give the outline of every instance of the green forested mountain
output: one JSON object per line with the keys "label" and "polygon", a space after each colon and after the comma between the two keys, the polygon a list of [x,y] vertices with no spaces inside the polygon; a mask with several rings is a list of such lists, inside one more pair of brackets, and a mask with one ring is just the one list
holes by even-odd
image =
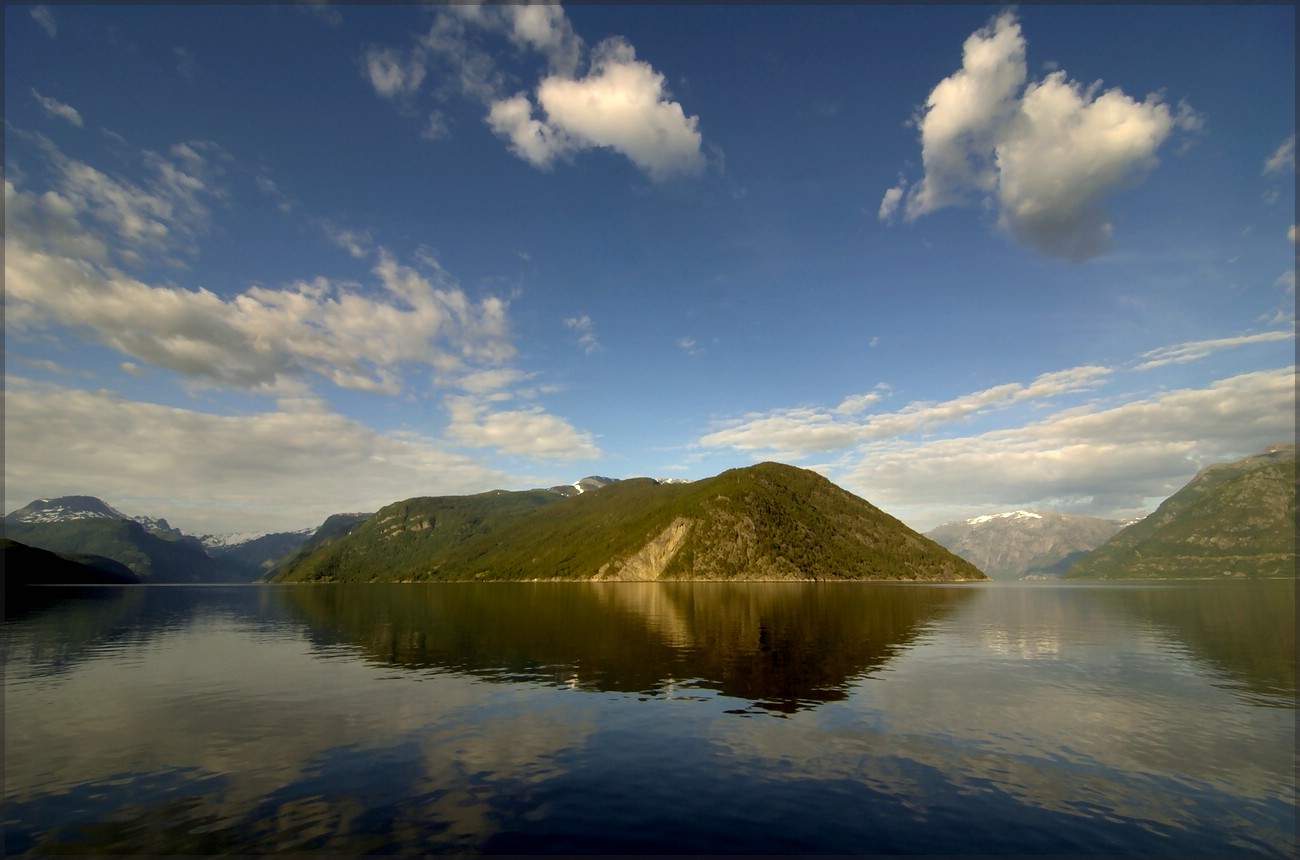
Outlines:
{"label": "green forested mountain", "polygon": [[102,556],[123,564],[144,582],[216,582],[249,581],[254,577],[242,568],[225,565],[210,557],[195,538],[150,532],[139,522],[123,519],[94,518],[46,522],[28,522],[6,521],[5,536],[17,542],[65,555],[78,554]]}
{"label": "green forested mountain", "polygon": [[1239,461],[1209,466],[1146,518],[1127,527],[1067,571],[1067,578],[1199,578],[1296,576],[1296,445],[1281,445]]}
{"label": "green forested mountain", "polygon": [[814,472],[766,462],[689,484],[662,484],[650,479],[623,480],[567,499],[545,491],[410,500],[386,507],[347,537],[280,568],[277,581],[584,580],[796,580],[885,579],[949,581],[986,578],[975,567]]}
{"label": "green forested mountain", "polygon": [[303,542],[279,561],[263,567],[261,581],[274,581],[282,571],[297,565],[308,557],[323,550],[323,548],[346,536],[359,527],[373,515],[366,513],[344,513],[332,515]]}
{"label": "green forested mountain", "polygon": [[409,572],[442,558],[460,544],[506,526],[544,506],[563,501],[564,497],[546,489],[520,492],[496,491],[466,496],[417,497],[386,506],[363,520],[348,522],[332,517],[302,550],[271,573],[271,581],[358,581],[410,579]]}

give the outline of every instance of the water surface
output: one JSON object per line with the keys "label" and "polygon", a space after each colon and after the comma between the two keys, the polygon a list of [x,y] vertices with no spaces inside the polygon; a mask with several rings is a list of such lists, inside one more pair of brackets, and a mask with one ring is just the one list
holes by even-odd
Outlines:
{"label": "water surface", "polygon": [[139,586],[66,593],[5,621],[5,853],[207,854],[220,852],[361,854],[586,852],[1289,856],[1295,852],[1295,626],[1293,582],[1075,585],[699,584],[642,583],[191,587]]}

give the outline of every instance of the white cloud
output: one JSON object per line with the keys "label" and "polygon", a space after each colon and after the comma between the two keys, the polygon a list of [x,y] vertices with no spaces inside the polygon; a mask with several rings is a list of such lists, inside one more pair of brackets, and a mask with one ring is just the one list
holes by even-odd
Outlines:
{"label": "white cloud", "polygon": [[374,272],[384,292],[378,299],[322,278],[277,290],[254,286],[228,300],[208,291],[147,284],[115,271],[29,247],[22,236],[9,234],[5,256],[6,322],[17,333],[57,323],[81,332],[139,361],[170,370],[196,381],[248,389],[276,387],[294,378],[313,373],[340,387],[395,394],[402,391],[401,370],[412,363],[447,370],[499,365],[513,357],[503,299],[487,298],[475,304],[454,283],[434,282],[396,261],[382,248]]}
{"label": "white cloud", "polygon": [[149,173],[139,182],[109,175],[81,161],[67,157],[47,139],[37,136],[36,140],[53,167],[56,186],[38,197],[6,185],[6,203],[15,200],[25,213],[48,220],[56,220],[63,226],[54,237],[44,235],[36,223],[13,222],[32,246],[49,248],[70,240],[69,230],[80,233],[79,244],[97,243],[104,248],[111,245],[120,261],[134,265],[151,255],[173,263],[173,254],[192,252],[194,239],[206,233],[210,225],[209,201],[223,198],[226,193],[221,183],[222,163],[230,157],[219,146],[203,140],[174,145],[165,156],[148,150],[142,156]]}
{"label": "white cloud", "polygon": [[370,253],[373,245],[373,238],[368,231],[355,231],[340,227],[328,222],[321,222],[321,228],[332,243],[345,250],[355,259],[362,259]]}
{"label": "white cloud", "polygon": [[62,119],[78,127],[83,127],[83,119],[75,108],[49,97],[43,96],[33,88],[31,92],[43,109],[51,116]]}
{"label": "white cloud", "polygon": [[54,38],[57,33],[57,24],[52,12],[48,6],[40,5],[32,8],[30,12],[31,16],[45,31],[49,37]]}
{"label": "white cloud", "polygon": [[413,95],[420,88],[426,73],[423,56],[419,50],[410,50],[405,57],[393,48],[374,48],[367,51],[363,61],[363,72],[377,93],[382,96],[390,99]]}
{"label": "white cloud", "polygon": [[602,348],[594,332],[594,325],[590,317],[585,314],[579,317],[568,318],[564,320],[565,327],[580,333],[579,344],[588,356]]}
{"label": "white cloud", "polygon": [[663,76],[646,63],[636,60],[632,46],[618,38],[604,40],[594,51],[589,73],[580,80],[551,75],[538,84],[537,101],[545,112],[547,124],[580,149],[605,147],[625,155],[657,182],[679,174],[698,174],[704,166],[697,116],[688,117],[679,103],[669,100]]}
{"label": "white cloud", "polygon": [[1292,331],[1270,331],[1256,334],[1191,342],[1158,349],[1143,353],[1141,357],[1147,360],[1137,365],[1135,369],[1140,371],[1175,363],[1185,363],[1201,359],[1221,350],[1256,344],[1293,340],[1296,332]]}
{"label": "white cloud", "polygon": [[1099,205],[1112,192],[1137,182],[1158,163],[1155,153],[1174,126],[1168,107],[1151,98],[1139,104],[1115,88],[1097,95],[1095,85],[1085,90],[1059,72],[1025,89],[1018,120],[1007,129],[996,149],[1000,223],[1021,240],[1049,254],[1076,260],[1098,255],[1109,246],[1112,229]]}
{"label": "white cloud", "polygon": [[1294,245],[1297,241],[1297,235],[1296,226],[1297,225],[1293,224],[1288,227],[1287,234],[1288,241],[1292,242]]}
{"label": "white cloud", "polygon": [[541,169],[548,169],[557,158],[566,158],[578,148],[576,143],[559,130],[533,117],[533,107],[525,94],[520,94],[493,102],[489,110],[487,121],[494,133],[508,141],[512,152],[520,158]]}
{"label": "white cloud", "polygon": [[451,7],[454,11],[484,27],[504,33],[518,48],[536,51],[547,57],[550,72],[570,77],[575,74],[581,60],[584,43],[574,31],[561,6],[557,3],[530,3],[520,4],[468,4]]}
{"label": "white cloud", "polygon": [[[89,493],[141,512],[166,510],[173,522],[193,533],[237,531],[257,522],[260,529],[300,528],[320,523],[333,512],[370,510],[413,495],[466,493],[511,483],[507,477],[429,438],[410,433],[377,433],[311,399],[284,399],[276,411],[224,416],[133,401],[105,392],[35,384],[10,377],[4,391],[6,445],[5,480],[6,511],[43,496]],[[158,487],[158,497],[141,496],[140,487]]]}
{"label": "white cloud", "polygon": [[493,448],[503,454],[571,461],[597,458],[602,454],[590,434],[576,430],[570,423],[535,406],[516,410],[502,410],[493,408],[502,398],[478,396],[448,395],[445,402],[451,417],[446,431],[448,438],[467,446]]}
{"label": "white cloud", "polygon": [[[636,58],[634,48],[620,37],[607,38],[593,49],[586,75],[578,75],[585,46],[558,4],[464,4],[441,10],[408,62],[392,49],[374,49],[369,56],[377,61],[370,78],[382,95],[415,90],[408,84],[430,59],[446,64],[461,93],[482,102],[488,109],[484,120],[517,157],[540,169],[548,169],[587,150],[605,148],[624,155],[655,181],[699,173],[705,165],[697,117],[689,115],[668,93],[663,75]],[[522,53],[537,53],[547,58],[547,71],[531,95],[526,89],[510,93],[494,58],[478,43],[483,36],[505,37]]]}
{"label": "white cloud", "polygon": [[1108,246],[1112,228],[1100,206],[1113,192],[1141,181],[1158,162],[1156,151],[1175,129],[1197,131],[1205,122],[1183,101],[1174,111],[1155,94],[1138,103],[1117,88],[1100,92],[1100,83],[1086,87],[1056,70],[1040,81],[1027,81],[1025,43],[1016,15],[1006,11],[965,41],[962,69],[937,84],[914,121],[920,131],[924,177],[907,191],[904,182],[884,192],[878,217],[890,221],[901,206],[908,221],[940,209],[981,199],[996,205],[999,225],[1021,241],[1051,255],[1079,261],[1097,255]]}
{"label": "white cloud", "polygon": [[963,69],[936,85],[915,121],[920,131],[925,175],[907,196],[907,216],[909,220],[943,207],[961,203],[972,190],[992,192],[997,182],[990,156],[996,146],[999,131],[1016,112],[1018,94],[1025,81],[1025,46],[1015,14],[1006,12],[967,39],[963,46]]}
{"label": "white cloud", "polygon": [[488,394],[499,391],[517,383],[533,378],[536,374],[513,368],[498,368],[468,373],[454,380],[454,384],[463,390],[475,394]]}
{"label": "white cloud", "polygon": [[1295,173],[1295,156],[1296,136],[1294,132],[1287,140],[1283,142],[1265,162],[1263,169],[1264,175],[1278,175],[1290,173]]}
{"label": "white cloud", "polygon": [[974,436],[923,441],[883,440],[858,448],[840,464],[839,478],[845,486],[921,530],[968,514],[973,510],[1037,508],[1112,517],[1141,514],[1185,484],[1201,466],[1262,451],[1268,446],[1295,439],[1295,367],[1243,374],[1216,382],[1206,388],[1169,391],[1109,409],[1071,408],[1022,427],[993,431]]}
{"label": "white cloud", "polygon": [[916,401],[895,412],[872,414],[862,418],[855,417],[882,399],[880,391],[888,386],[878,386],[878,390],[848,397],[833,409],[803,407],[764,414],[753,414],[702,437],[698,443],[704,447],[726,447],[745,452],[769,452],[779,457],[796,459],[815,453],[842,449],[874,439],[900,437],[919,432],[929,432],[988,412],[1007,408],[1020,403],[1090,390],[1103,382],[1112,371],[1098,366],[1083,366],[1067,370],[1043,374],[1027,385],[1008,383],[941,402]]}
{"label": "white cloud", "polygon": [[892,219],[900,204],[904,195],[905,183],[900,183],[900,185],[889,189],[884,193],[878,212],[878,218],[883,221],[888,221]]}

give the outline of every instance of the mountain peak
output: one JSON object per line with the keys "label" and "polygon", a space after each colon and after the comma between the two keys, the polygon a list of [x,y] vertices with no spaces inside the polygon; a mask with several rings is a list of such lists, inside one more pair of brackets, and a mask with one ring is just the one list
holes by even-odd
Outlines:
{"label": "mountain peak", "polygon": [[106,519],[131,520],[131,518],[96,497],[88,496],[66,496],[62,497],[37,499],[24,507],[6,515],[4,521],[10,523],[39,523],[62,522],[80,519]]}
{"label": "mountain peak", "polygon": [[1016,510],[945,523],[928,532],[927,536],[974,564],[993,578],[1010,579],[1031,575],[1058,575],[1080,558],[1109,539],[1122,525],[1117,522],[1088,517],[1022,510]]}

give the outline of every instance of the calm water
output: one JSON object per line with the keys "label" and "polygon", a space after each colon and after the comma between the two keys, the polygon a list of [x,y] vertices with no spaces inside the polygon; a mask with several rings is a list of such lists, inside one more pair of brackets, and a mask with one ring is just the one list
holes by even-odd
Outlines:
{"label": "calm water", "polygon": [[176,587],[124,587],[64,598],[5,621],[5,853],[519,853],[566,852],[1289,856],[1295,852],[1295,585],[1277,582],[1149,585],[562,584]]}

